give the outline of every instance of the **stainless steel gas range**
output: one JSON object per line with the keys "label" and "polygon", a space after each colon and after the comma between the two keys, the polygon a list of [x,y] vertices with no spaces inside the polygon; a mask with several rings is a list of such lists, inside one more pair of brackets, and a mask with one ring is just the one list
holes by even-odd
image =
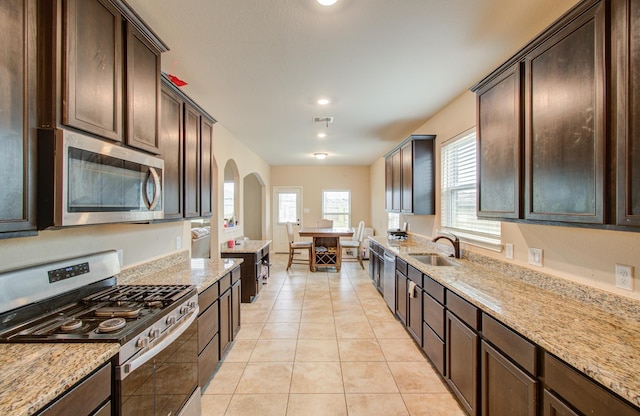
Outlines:
{"label": "stainless steel gas range", "polygon": [[116,276],[120,271],[117,252],[108,251],[7,272],[0,274],[0,342],[12,343],[29,342],[118,342],[121,346],[115,364],[113,378],[114,393],[112,397],[115,416],[144,415],[200,415],[200,393],[197,383],[197,325],[198,305],[196,287],[186,285],[162,285],[156,286],[128,285],[116,286]]}

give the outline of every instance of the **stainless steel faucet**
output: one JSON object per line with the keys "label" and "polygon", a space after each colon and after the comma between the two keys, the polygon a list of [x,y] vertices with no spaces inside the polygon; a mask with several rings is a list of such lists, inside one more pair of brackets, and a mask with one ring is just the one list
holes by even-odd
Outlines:
{"label": "stainless steel faucet", "polygon": [[447,236],[443,235],[439,235],[434,238],[433,238],[432,242],[436,242],[441,239],[445,239],[449,241],[453,246],[454,250],[454,254],[453,257],[457,258],[461,258],[460,255],[460,243],[459,238],[455,235],[451,233],[450,233],[453,238],[453,239]]}

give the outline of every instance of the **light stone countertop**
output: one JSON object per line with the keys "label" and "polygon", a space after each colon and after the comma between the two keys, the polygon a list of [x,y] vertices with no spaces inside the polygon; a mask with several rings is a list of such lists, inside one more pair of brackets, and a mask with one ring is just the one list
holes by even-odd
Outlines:
{"label": "light stone countertop", "polygon": [[229,248],[227,243],[221,243],[221,253],[226,254],[231,254],[235,253],[242,254],[249,254],[258,252],[271,243],[271,240],[248,240],[241,243],[236,243],[234,248]]}
{"label": "light stone countertop", "polygon": [[464,252],[461,259],[450,259],[460,266],[429,266],[415,259],[409,254],[430,253],[436,252],[448,256],[442,250],[443,245],[436,245],[423,238],[411,235],[407,241],[387,240],[386,236],[369,237],[397,255],[408,263],[519,333],[634,404],[640,407],[640,302],[536,271],[469,252]]}
{"label": "light stone countertop", "polygon": [[[119,352],[120,345],[115,343],[23,343],[21,344],[0,344],[0,415],[22,416],[34,414],[70,388],[81,379],[97,369]],[[242,263],[243,259],[190,259],[188,250],[166,256],[125,269],[117,277],[118,284],[184,284],[195,285],[200,293],[216,282],[229,271]]]}
{"label": "light stone countertop", "polygon": [[25,343],[23,344],[0,344],[0,414],[15,416],[32,415],[66,391],[76,383],[108,361],[119,352],[120,345],[116,343],[51,343],[47,344]]}
{"label": "light stone countertop", "polygon": [[118,276],[118,284],[128,284],[151,285],[157,284],[196,285],[199,294],[205,290],[234,268],[242,263],[243,259],[189,259],[187,250],[185,251],[125,269]]}

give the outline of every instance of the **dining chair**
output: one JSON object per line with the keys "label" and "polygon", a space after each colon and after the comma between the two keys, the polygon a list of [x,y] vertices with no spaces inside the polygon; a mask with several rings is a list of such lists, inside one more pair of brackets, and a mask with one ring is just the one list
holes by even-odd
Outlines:
{"label": "dining chair", "polygon": [[327,219],[319,219],[316,224],[317,228],[333,228],[333,220]]}
{"label": "dining chair", "polygon": [[[340,242],[341,250],[351,250],[352,254],[348,256],[342,256],[342,262],[346,262],[348,261],[355,262],[359,262],[363,270],[364,268],[362,257],[362,242],[364,234],[364,221],[360,221],[356,230],[351,240],[343,241]],[[352,251],[355,250],[355,253]]]}
{"label": "dining chair", "polygon": [[[294,236],[293,223],[289,222],[285,224],[288,237],[289,247],[289,256],[288,263],[286,271],[288,271],[292,264],[307,264],[311,269],[312,242],[294,241]],[[294,258],[294,254],[295,254],[297,250],[307,251],[308,255],[306,259],[302,258],[303,257]]]}

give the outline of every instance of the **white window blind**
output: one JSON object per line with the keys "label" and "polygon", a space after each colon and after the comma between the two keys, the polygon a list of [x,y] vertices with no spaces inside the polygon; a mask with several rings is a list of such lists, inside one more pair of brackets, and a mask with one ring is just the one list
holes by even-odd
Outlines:
{"label": "white window blind", "polygon": [[476,213],[476,139],[475,128],[462,134],[443,145],[441,152],[442,179],[441,184],[441,225],[443,229],[455,233],[466,240],[474,240],[492,245],[500,243],[500,222],[496,221],[478,220]]}

